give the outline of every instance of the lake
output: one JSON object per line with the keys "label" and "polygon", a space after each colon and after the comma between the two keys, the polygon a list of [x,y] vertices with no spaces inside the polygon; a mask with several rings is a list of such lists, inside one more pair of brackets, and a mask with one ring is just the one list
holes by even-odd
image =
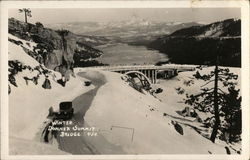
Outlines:
{"label": "lake", "polygon": [[130,45],[123,43],[118,43],[114,44],[110,44],[98,46],[96,48],[104,52],[102,56],[95,59],[105,64],[115,65],[134,64],[154,64],[160,61],[167,61],[168,59],[166,54],[160,53],[156,50],[150,50],[143,46],[136,46]]}

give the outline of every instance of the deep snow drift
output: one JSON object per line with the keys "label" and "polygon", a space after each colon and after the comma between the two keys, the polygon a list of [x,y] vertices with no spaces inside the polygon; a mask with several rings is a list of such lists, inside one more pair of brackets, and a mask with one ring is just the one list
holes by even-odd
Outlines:
{"label": "deep snow drift", "polygon": [[[43,144],[38,144],[41,138],[40,134],[43,129],[43,125],[49,112],[48,111],[49,107],[53,107],[55,111],[58,110],[58,106],[60,102],[65,101],[70,101],[79,95],[88,91],[93,88],[93,86],[85,87],[83,85],[84,78],[78,77],[71,77],[69,82],[67,82],[65,87],[63,87],[55,81],[61,78],[60,73],[53,71],[49,74],[49,79],[51,83],[51,89],[45,89],[41,87],[45,79],[45,75],[40,75],[38,81],[37,85],[31,82],[25,83],[24,77],[32,78],[34,76],[38,74],[38,71],[33,69],[40,64],[26,53],[24,51],[22,47],[27,49],[32,50],[36,43],[20,39],[14,36],[9,34],[9,38],[19,41],[23,42],[23,45],[19,45],[9,42],[9,60],[17,60],[24,65],[30,66],[33,70],[26,69],[21,72],[19,72],[15,77],[18,88],[11,84],[11,92],[9,95],[9,122],[10,144],[10,154],[52,154],[51,150],[51,146]],[[53,154],[60,154],[64,153],[57,149],[55,145]],[[34,140],[38,142],[33,143]],[[31,45],[27,45],[28,42]],[[46,151],[46,146],[48,148]]]}
{"label": "deep snow drift", "polygon": [[[184,108],[178,107],[178,101],[181,97],[171,92],[171,88],[174,89],[174,87],[179,85],[179,80],[172,81],[172,86],[168,88],[166,92],[170,91],[166,97],[169,101],[162,102],[158,99],[147,93],[141,93],[130,87],[123,81],[121,79],[122,74],[100,71],[104,75],[107,80],[106,84],[100,88],[90,108],[86,113],[85,120],[88,125],[98,127],[101,131],[99,134],[105,138],[110,143],[114,144],[118,147],[122,148],[120,153],[127,154],[211,154],[226,154],[225,145],[221,144],[214,144],[209,140],[203,137],[190,127],[190,123],[194,126],[202,126],[197,122],[189,122],[188,119],[181,122],[178,118],[174,118],[178,115],[176,111]],[[179,134],[171,123],[172,120],[179,122],[183,128],[184,135]],[[96,147],[101,153],[110,154],[99,144],[92,139],[91,141],[96,144]],[[185,72],[177,77],[183,79],[189,75],[196,73],[194,72]],[[171,116],[163,116],[163,113],[166,113]],[[85,70],[91,74],[91,70]],[[210,69],[206,69],[207,73]]]}

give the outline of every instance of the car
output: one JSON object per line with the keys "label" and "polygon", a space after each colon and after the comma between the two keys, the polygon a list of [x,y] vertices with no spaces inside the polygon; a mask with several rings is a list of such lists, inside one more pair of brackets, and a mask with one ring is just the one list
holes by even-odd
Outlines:
{"label": "car", "polygon": [[90,86],[91,85],[91,81],[85,81],[84,84],[86,86]]}
{"label": "car", "polygon": [[163,89],[161,88],[157,88],[155,92],[156,93],[158,94],[159,93],[163,92]]}
{"label": "car", "polygon": [[59,112],[56,112],[55,115],[55,119],[66,120],[68,120],[72,118],[74,113],[74,108],[72,106],[72,102],[67,101],[65,102],[61,102],[59,105]]}

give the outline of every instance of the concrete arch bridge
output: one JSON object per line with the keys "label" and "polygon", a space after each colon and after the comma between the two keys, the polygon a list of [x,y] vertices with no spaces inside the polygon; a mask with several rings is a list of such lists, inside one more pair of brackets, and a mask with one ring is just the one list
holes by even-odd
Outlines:
{"label": "concrete arch bridge", "polygon": [[[196,67],[196,65],[186,65],[170,64],[166,64],[164,65],[159,66],[151,65],[125,65],[107,66],[103,66],[87,67],[85,68],[92,69],[98,69],[107,71],[116,72],[129,75],[129,76],[134,75],[140,78],[141,78],[142,83],[146,83],[146,81],[149,81],[149,83],[156,83],[157,79],[157,74],[160,72],[164,72],[164,75],[162,76],[169,77],[178,75],[179,72],[188,71],[194,71]],[[84,68],[76,68],[76,70],[80,71]]]}
{"label": "concrete arch bridge", "polygon": [[[131,78],[131,79],[129,80],[135,82],[132,84],[136,84],[135,80],[133,79],[136,78],[140,81],[141,87],[142,87],[147,90],[148,90],[152,87],[149,86],[151,86],[151,82],[146,75],[141,72],[137,71],[129,71],[124,74]],[[134,88],[136,88],[139,86],[135,85]],[[138,89],[140,90],[139,87]]]}

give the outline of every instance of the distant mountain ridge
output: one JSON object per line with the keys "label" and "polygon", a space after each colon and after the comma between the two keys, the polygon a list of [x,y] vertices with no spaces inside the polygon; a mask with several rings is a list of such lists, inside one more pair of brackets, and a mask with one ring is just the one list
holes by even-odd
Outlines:
{"label": "distant mountain ridge", "polygon": [[178,30],[171,34],[170,36],[189,37],[213,37],[217,38],[222,37],[226,37],[230,36],[232,37],[241,36],[240,29],[240,23],[241,23],[240,19],[228,19],[221,22],[217,22],[206,25],[196,26],[194,26]]}
{"label": "distant mountain ridge", "polygon": [[147,46],[150,48],[156,49],[163,53],[167,54],[169,58],[171,63],[188,64],[205,64],[210,65],[214,64],[217,53],[220,55],[220,65],[237,67],[241,67],[241,19],[228,19],[226,20],[217,22],[205,25],[188,27],[176,31],[169,35],[162,36],[151,43]]}
{"label": "distant mountain ridge", "polygon": [[179,29],[187,27],[201,24],[194,22],[183,23],[179,22],[152,22],[145,19],[140,19],[136,18],[138,19],[132,19],[128,21],[124,21],[104,22],[73,22],[69,23],[49,24],[45,25],[47,26],[54,29],[60,29],[62,28],[67,29],[81,35],[87,35],[102,36],[114,38],[115,37],[120,37],[122,41],[129,41],[133,40],[133,37],[138,37],[137,39],[140,37],[146,37],[151,36],[153,37],[158,35],[169,34]]}

